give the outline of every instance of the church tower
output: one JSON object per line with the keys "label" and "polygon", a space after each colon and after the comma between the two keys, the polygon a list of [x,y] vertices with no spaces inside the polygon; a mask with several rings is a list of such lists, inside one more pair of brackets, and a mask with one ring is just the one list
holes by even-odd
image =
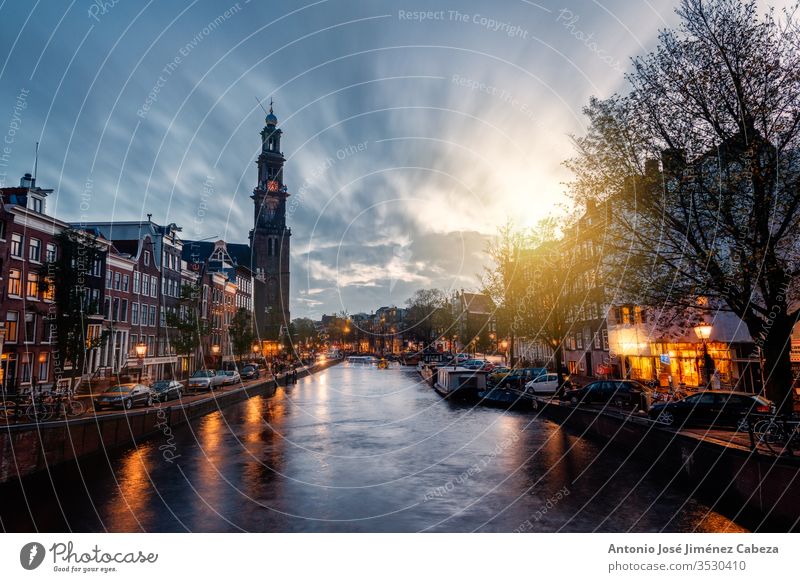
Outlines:
{"label": "church tower", "polygon": [[257,160],[258,172],[258,182],[253,192],[254,208],[254,227],[250,234],[252,265],[256,278],[253,291],[256,331],[260,340],[280,340],[283,331],[287,330],[290,321],[289,300],[290,229],[286,225],[286,200],[289,195],[284,183],[283,170],[285,161],[280,146],[282,131],[277,127],[278,121],[271,102],[265,126],[261,132],[262,150]]}

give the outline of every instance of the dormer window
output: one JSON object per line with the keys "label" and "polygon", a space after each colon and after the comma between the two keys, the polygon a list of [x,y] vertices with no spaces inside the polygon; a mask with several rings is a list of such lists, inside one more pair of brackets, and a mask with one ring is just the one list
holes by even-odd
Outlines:
{"label": "dormer window", "polygon": [[28,197],[28,208],[34,212],[42,214],[44,210],[43,198],[31,194]]}

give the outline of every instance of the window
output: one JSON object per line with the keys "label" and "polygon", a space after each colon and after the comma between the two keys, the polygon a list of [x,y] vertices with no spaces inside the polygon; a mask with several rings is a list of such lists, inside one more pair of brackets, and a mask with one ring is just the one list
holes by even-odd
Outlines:
{"label": "window", "polygon": [[12,257],[22,258],[23,246],[23,239],[22,235],[14,233],[11,239],[11,246],[10,253]]}
{"label": "window", "polygon": [[129,277],[128,275],[124,275],[122,279],[122,291],[127,292],[129,289]]}
{"label": "window", "polygon": [[9,272],[8,295],[21,296],[21,271],[16,269],[10,269]]}
{"label": "window", "polygon": [[47,243],[46,248],[46,261],[51,263],[57,261],[57,246],[53,243]]}
{"label": "window", "polygon": [[141,292],[144,296],[148,295],[149,289],[149,275],[146,274],[142,274],[142,285]]}
{"label": "window", "polygon": [[102,267],[103,263],[101,259],[98,259],[94,261],[92,268],[91,275],[95,277],[100,277],[102,272]]}
{"label": "window", "polygon": [[161,305],[160,310],[159,323],[161,327],[165,327],[166,325],[166,319],[165,308]]}
{"label": "window", "polygon": [[121,273],[119,272],[115,272],[113,277],[114,281],[114,289],[116,290],[120,290],[121,286]]}
{"label": "window", "polygon": [[5,241],[6,225],[5,221],[0,221],[0,240],[1,240]]}
{"label": "window", "polygon": [[94,314],[99,314],[100,304],[100,290],[95,288],[91,290],[91,298],[90,311]]}
{"label": "window", "polygon": [[40,262],[41,258],[41,241],[37,239],[30,239],[29,244],[29,258],[31,261]]}
{"label": "window", "polygon": [[577,333],[579,334],[576,334],[577,345],[577,349],[579,350],[583,349],[583,337],[581,333]]}
{"label": "window", "polygon": [[43,213],[43,202],[42,198],[35,196],[30,195],[28,201],[28,207],[35,212],[39,213]]}
{"label": "window", "polygon": [[25,342],[35,343],[36,339],[36,315],[28,311],[25,315]]}
{"label": "window", "polygon": [[149,251],[145,251],[144,254],[144,264],[145,266],[149,266],[150,264],[150,253]]}
{"label": "window", "polygon": [[38,366],[37,373],[38,381],[43,382],[47,381],[48,377],[49,365],[49,353],[45,352],[41,352],[37,360]]}
{"label": "window", "polygon": [[111,270],[107,270],[106,273],[106,277],[105,284],[106,288],[110,289],[112,285],[112,279],[113,273]]}
{"label": "window", "polygon": [[135,347],[137,344],[138,336],[137,334],[134,334],[130,335],[130,353],[135,356]]}
{"label": "window", "polygon": [[598,350],[602,349],[601,346],[601,338],[599,333],[594,335],[594,348]]}
{"label": "window", "polygon": [[120,307],[120,302],[119,298],[114,297],[116,298],[113,298],[113,312],[112,310],[113,321],[119,321],[120,319],[119,309]]}
{"label": "window", "polygon": [[138,325],[139,321],[139,304],[135,302],[131,304],[131,323],[135,325]]}
{"label": "window", "polygon": [[608,330],[603,328],[602,333],[602,349],[604,350],[608,350],[609,348],[608,334]]}
{"label": "window", "polygon": [[150,304],[149,309],[149,325],[152,326],[156,326],[156,306]]}
{"label": "window", "polygon": [[28,273],[27,279],[26,290],[26,297],[32,299],[37,299],[39,290],[39,278],[38,274]]}
{"label": "window", "polygon": [[156,277],[157,276],[151,276],[150,281],[150,296],[154,298],[158,298],[158,281]]}
{"label": "window", "polygon": [[120,320],[123,322],[127,322],[128,320],[127,314],[128,310],[128,301],[127,299],[123,299],[121,303],[121,307]]}
{"label": "window", "polygon": [[154,353],[155,341],[155,336],[151,335],[147,338],[148,355],[152,356],[155,352]]}
{"label": "window", "polygon": [[18,334],[18,317],[19,315],[17,311],[8,311],[6,314],[6,323],[5,327],[6,331],[5,338],[5,342],[10,343],[16,343]]}
{"label": "window", "polygon": [[629,306],[625,306],[621,308],[621,322],[624,324],[631,324],[632,322],[631,314],[631,310]]}
{"label": "window", "polygon": [[21,366],[20,379],[21,383],[30,383],[31,379],[31,355],[28,351],[22,354],[21,361]]}

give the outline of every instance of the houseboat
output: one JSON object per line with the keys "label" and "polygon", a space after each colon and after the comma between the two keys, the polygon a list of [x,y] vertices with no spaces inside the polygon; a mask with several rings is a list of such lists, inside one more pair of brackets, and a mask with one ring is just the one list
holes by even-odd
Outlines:
{"label": "houseboat", "polygon": [[453,396],[473,398],[477,397],[478,393],[486,390],[488,372],[477,370],[471,370],[455,366],[442,366],[437,369],[434,387],[440,394],[447,396]]}

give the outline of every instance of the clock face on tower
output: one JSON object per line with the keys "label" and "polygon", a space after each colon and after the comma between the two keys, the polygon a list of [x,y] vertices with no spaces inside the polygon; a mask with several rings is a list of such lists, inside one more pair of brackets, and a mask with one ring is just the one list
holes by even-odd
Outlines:
{"label": "clock face on tower", "polygon": [[267,184],[268,190],[268,191],[273,192],[277,192],[279,188],[279,183],[275,180],[269,180]]}

